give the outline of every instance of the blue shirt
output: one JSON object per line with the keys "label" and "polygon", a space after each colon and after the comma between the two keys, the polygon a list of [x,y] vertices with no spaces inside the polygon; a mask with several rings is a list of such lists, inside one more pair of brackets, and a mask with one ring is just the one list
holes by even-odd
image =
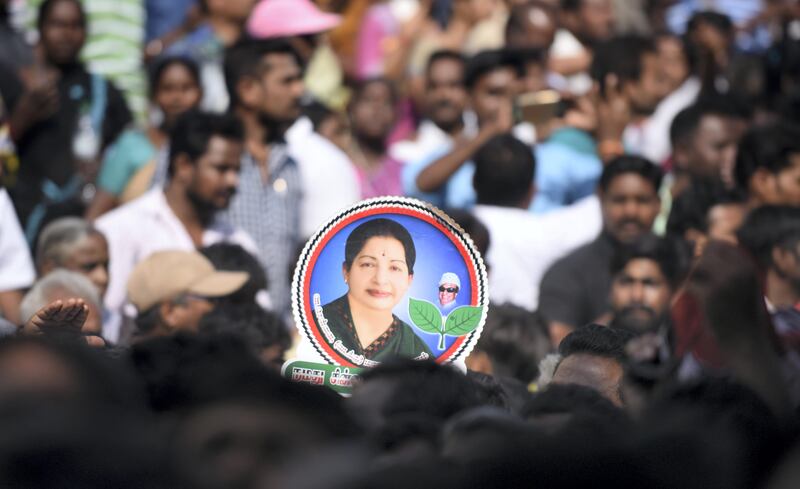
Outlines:
{"label": "blue shirt", "polygon": [[[602,168],[601,159],[582,148],[576,149],[563,143],[567,140],[554,139],[537,145],[534,150],[537,164],[535,180],[537,191],[530,208],[533,212],[542,213],[568,205],[594,193]],[[476,165],[471,160],[464,163],[439,190],[432,192],[423,192],[416,186],[416,179],[425,168],[451,150],[449,145],[426,157],[404,167],[402,177],[404,191],[408,196],[421,199],[443,208],[470,208],[476,203],[476,194],[472,183]]]}
{"label": "blue shirt", "polygon": [[146,0],[145,4],[146,14],[146,42],[153,40],[166,34],[180,26],[185,20],[188,9],[196,3],[196,0]]}

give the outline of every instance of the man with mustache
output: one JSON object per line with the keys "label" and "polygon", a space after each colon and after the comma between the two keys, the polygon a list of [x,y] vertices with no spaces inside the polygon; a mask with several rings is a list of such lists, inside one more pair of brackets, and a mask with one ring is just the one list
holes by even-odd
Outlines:
{"label": "man with mustache", "polygon": [[631,156],[621,156],[611,161],[603,170],[597,192],[600,199],[603,219],[603,231],[593,242],[578,249],[555,263],[546,273],[541,282],[539,300],[539,311],[548,320],[552,339],[555,345],[567,334],[577,327],[593,322],[609,311],[608,298],[612,280],[610,263],[620,246],[632,243],[650,231],[661,206],[658,193],[663,175],[659,167],[644,158]]}
{"label": "man with mustache", "polygon": [[300,57],[286,40],[270,39],[257,41],[243,41],[226,50],[224,71],[231,102],[230,110],[241,122],[244,128],[245,140],[241,163],[241,183],[237,197],[233,200],[228,212],[232,222],[241,227],[255,239],[270,285],[269,294],[277,313],[283,314],[289,311],[290,270],[291,262],[300,240],[301,178],[297,162],[288,152],[284,134],[302,113],[300,103],[304,90]]}
{"label": "man with mustache", "polygon": [[475,133],[475,127],[465,127],[464,114],[468,101],[468,96],[465,84],[465,59],[459,52],[443,50],[433,53],[429,59],[425,74],[425,88],[423,100],[423,107],[426,117],[421,123],[413,140],[400,141],[390,147],[390,154],[394,159],[409,164],[424,158],[452,144],[453,139],[465,134]]}
{"label": "man with mustache", "polygon": [[672,297],[679,284],[682,262],[673,241],[647,234],[633,244],[620,248],[612,261],[611,270],[613,276],[610,295],[610,304],[613,316],[609,326],[628,330],[637,335],[653,333],[666,337],[669,331],[668,313]]}
{"label": "man with mustache", "polygon": [[[255,244],[248,235],[217,216],[220,211],[228,208],[239,184],[240,162],[244,139],[241,124],[231,116],[191,111],[182,115],[175,124],[170,140],[169,179],[165,188],[154,188],[141,197],[103,216],[94,223],[107,239],[109,251],[109,281],[104,303],[107,309],[119,317],[126,299],[126,284],[135,266],[154,252],[168,250],[190,250],[220,242],[238,244],[252,253],[258,253]],[[112,344],[120,338],[120,322],[118,318],[104,324],[103,336]]]}

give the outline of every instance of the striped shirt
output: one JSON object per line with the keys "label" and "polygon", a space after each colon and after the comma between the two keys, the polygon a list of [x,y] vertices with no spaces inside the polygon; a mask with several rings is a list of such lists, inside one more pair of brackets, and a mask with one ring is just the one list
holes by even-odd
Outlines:
{"label": "striped shirt", "polygon": [[293,271],[293,260],[297,254],[300,237],[300,207],[302,195],[300,175],[297,163],[289,156],[285,144],[276,144],[271,146],[268,164],[268,182],[264,182],[257,161],[248,153],[243,154],[238,192],[227,211],[230,221],[236,226],[246,231],[255,241],[260,253],[260,257],[265,267],[269,283],[269,293],[276,312],[284,316],[289,312],[291,275]]}

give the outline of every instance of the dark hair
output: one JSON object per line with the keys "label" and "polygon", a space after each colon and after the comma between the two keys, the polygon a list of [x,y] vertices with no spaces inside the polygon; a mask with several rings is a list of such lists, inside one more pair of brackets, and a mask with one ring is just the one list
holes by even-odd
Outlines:
{"label": "dark hair", "polygon": [[583,5],[583,0],[560,0],[559,5],[560,9],[565,12],[573,12],[579,10]]}
{"label": "dark hair", "polygon": [[734,34],[734,26],[732,20],[728,15],[715,11],[708,10],[695,13],[689,20],[685,31],[690,34],[702,24],[706,24],[718,30],[724,34],[730,36]]}
{"label": "dark hair", "polygon": [[232,294],[222,299],[225,303],[242,304],[255,304],[257,295],[260,291],[268,289],[268,282],[265,270],[257,258],[238,245],[227,243],[218,243],[201,249],[200,252],[212,263],[215,269],[222,271],[247,272],[249,277],[246,283],[238,290]]}
{"label": "dark hair", "polygon": [[691,182],[690,186],[673,200],[667,224],[667,234],[676,238],[684,239],[686,232],[692,229],[705,233],[708,229],[708,213],[715,205],[726,204],[736,204],[743,203],[744,199],[740,192],[726,189],[723,183],[717,180],[696,178]]}
{"label": "dark hair", "polygon": [[742,100],[732,95],[708,95],[698,99],[695,103],[679,112],[672,121],[669,134],[672,147],[688,143],[697,130],[703,117],[712,115],[725,118],[748,119],[753,115],[750,108],[744,104]]}
{"label": "dark hair", "polygon": [[791,155],[800,156],[800,127],[794,126],[784,122],[776,122],[760,127],[754,127],[747,132],[739,143],[736,160],[735,171],[736,183],[743,191],[749,191],[750,178],[762,167],[771,173],[776,174],[791,166]]}
{"label": "dark hair", "polygon": [[614,359],[622,363],[625,359],[625,344],[634,337],[634,333],[624,330],[611,328],[594,323],[578,328],[566,336],[559,345],[558,351],[562,358],[577,354],[586,354]]}
{"label": "dark hair", "polygon": [[344,267],[348,270],[350,270],[357,255],[363,248],[369,239],[376,237],[391,237],[400,241],[404,249],[406,261],[408,267],[409,275],[413,275],[413,270],[416,258],[416,249],[412,238],[407,229],[397,222],[386,218],[377,218],[365,222],[357,226],[347,238],[345,248],[345,256]]}
{"label": "dark hair", "polygon": [[425,72],[427,77],[434,64],[440,61],[449,60],[458,63],[461,67],[463,71],[466,67],[466,59],[460,52],[452,50],[439,50],[430,55],[427,61]]}
{"label": "dark hair", "polygon": [[364,92],[370,85],[377,84],[381,84],[385,86],[389,89],[391,100],[393,106],[397,104],[399,97],[395,84],[389,79],[382,77],[373,77],[357,82],[353,88],[353,93],[350,102],[351,105],[358,103]]}
{"label": "dark hair", "polygon": [[738,240],[756,259],[762,269],[768,269],[772,264],[772,250],[776,247],[787,249],[794,249],[800,239],[800,208],[789,206],[762,206],[752,211],[747,217],[737,233]]}
{"label": "dark hair", "polygon": [[318,131],[324,121],[335,115],[335,112],[323,103],[315,100],[308,103],[304,104],[302,110],[304,115],[310,120],[315,131]]}
{"label": "dark hair", "polygon": [[663,176],[662,169],[650,161],[642,157],[627,155],[623,155],[614,159],[604,167],[599,182],[599,187],[602,192],[606,192],[614,179],[622,175],[631,173],[636,174],[649,182],[653,187],[655,193],[659,193]]}
{"label": "dark hair", "polygon": [[297,61],[298,65],[304,66],[299,55],[289,42],[284,39],[278,39],[256,40],[248,39],[242,40],[226,49],[224,59],[224,73],[226,86],[231,102],[231,107],[235,107],[239,103],[237,85],[243,78],[259,78],[270,69],[264,58],[269,54],[289,54]]}
{"label": "dark hair", "polygon": [[37,29],[41,32],[43,28],[45,20],[48,19],[54,7],[58,2],[67,1],[76,5],[79,11],[81,20],[81,25],[85,30],[87,27],[87,20],[85,10],[81,1],[77,0],[44,0],[39,6],[36,23]]}
{"label": "dark hair", "polygon": [[213,136],[217,136],[240,142],[244,140],[244,133],[242,125],[234,116],[225,114],[216,114],[195,110],[191,110],[179,116],[170,134],[169,175],[173,176],[175,161],[178,155],[185,154],[193,162],[207,151],[208,142]]}
{"label": "dark hair", "polygon": [[179,65],[185,68],[191,75],[197,85],[202,88],[198,64],[193,59],[182,56],[167,56],[156,60],[149,68],[148,87],[149,96],[153,98],[156,92],[161,78],[168,68],[174,65]]}
{"label": "dark hair", "polygon": [[508,51],[503,49],[478,52],[466,62],[465,77],[465,85],[468,90],[472,90],[477,83],[479,79],[492,72],[499,69],[508,68],[513,69],[518,75],[520,70],[518,65],[510,55]]}
{"label": "dark hair", "polygon": [[508,133],[494,136],[476,151],[473,157],[475,168],[473,183],[477,196],[477,203],[482,204],[512,207],[517,206],[529,193],[534,179],[536,163],[532,148],[517,139],[512,134]]}
{"label": "dark hair", "polygon": [[642,59],[645,54],[657,52],[654,41],[650,38],[634,35],[616,36],[597,45],[594,51],[590,72],[593,79],[599,82],[602,93],[607,75],[612,74],[616,76],[621,87],[623,83],[640,80],[642,72]]}
{"label": "dark hair", "polygon": [[491,358],[494,375],[514,378],[526,384],[535,380],[539,373],[538,364],[551,349],[551,345],[546,323],[540,315],[511,304],[491,305],[481,337],[476,346],[476,350],[485,352]]}
{"label": "dark hair", "polygon": [[621,273],[630,261],[638,259],[646,259],[655,262],[673,290],[679,285],[685,274],[685,267],[687,259],[686,254],[681,252],[679,245],[671,238],[660,238],[651,234],[646,234],[633,243],[618,247],[611,261],[611,272],[613,277]]}
{"label": "dark hair", "polygon": [[276,344],[287,350],[291,344],[291,338],[288,330],[281,320],[277,315],[266,311],[256,305],[234,305],[230,304],[217,307],[202,318],[199,324],[198,331],[202,334],[212,335],[229,334],[240,338],[248,345],[257,349],[267,348]]}

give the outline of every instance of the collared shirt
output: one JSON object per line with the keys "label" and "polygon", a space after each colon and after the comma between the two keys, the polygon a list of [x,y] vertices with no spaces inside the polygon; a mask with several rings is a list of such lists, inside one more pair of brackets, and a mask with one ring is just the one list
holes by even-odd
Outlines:
{"label": "collared shirt", "polygon": [[547,320],[560,322],[575,327],[583,326],[596,320],[610,309],[608,300],[612,278],[610,267],[617,245],[613,239],[605,233],[601,233],[594,241],[579,248],[555,263],[546,273],[541,283],[538,310]]}
{"label": "collared shirt", "polygon": [[270,149],[268,165],[268,181],[264,183],[259,165],[249,153],[243,154],[238,191],[226,213],[232,223],[246,231],[255,241],[267,273],[270,297],[277,312],[283,315],[287,314],[289,310],[291,276],[293,271],[293,261],[297,254],[300,243],[300,217],[302,198],[301,175],[296,161],[290,157],[285,144],[273,144]]}
{"label": "collared shirt", "polygon": [[490,231],[491,245],[485,258],[490,268],[489,279],[490,300],[495,304],[511,303],[532,311],[538,308],[540,283],[546,271],[555,261],[596,237],[602,226],[602,217],[598,198],[592,195],[571,206],[542,215],[532,213],[525,209],[479,205],[474,208],[474,214]]}
{"label": "collared shirt", "polygon": [[[105,299],[105,307],[110,311],[119,313],[126,301],[128,279],[135,266],[154,252],[168,250],[192,250],[196,249],[193,241],[188,232],[169,206],[163,191],[154,188],[141,197],[108,213],[96,221],[96,226],[107,238],[109,249],[109,284]],[[252,253],[257,253],[256,245],[248,234],[221,219],[216,219],[204,231],[202,242],[205,247],[219,242],[236,243]],[[111,342],[116,342],[119,336],[119,323],[105,327],[102,335]]]}
{"label": "collared shirt", "polygon": [[314,131],[310,120],[302,116],[286,133],[289,153],[296,162],[302,181],[303,196],[300,216],[300,237],[309,237],[338,211],[359,201],[361,196],[358,174],[348,156],[331,142]]}
{"label": "collared shirt", "polygon": [[[431,121],[426,119],[422,121],[413,140],[404,140],[394,143],[389,149],[389,155],[393,158],[405,164],[409,164],[424,159],[433,153],[440,152],[441,148],[448,147],[452,142],[452,138],[435,124]],[[470,129],[465,123],[465,134],[474,134],[474,128]]]}

